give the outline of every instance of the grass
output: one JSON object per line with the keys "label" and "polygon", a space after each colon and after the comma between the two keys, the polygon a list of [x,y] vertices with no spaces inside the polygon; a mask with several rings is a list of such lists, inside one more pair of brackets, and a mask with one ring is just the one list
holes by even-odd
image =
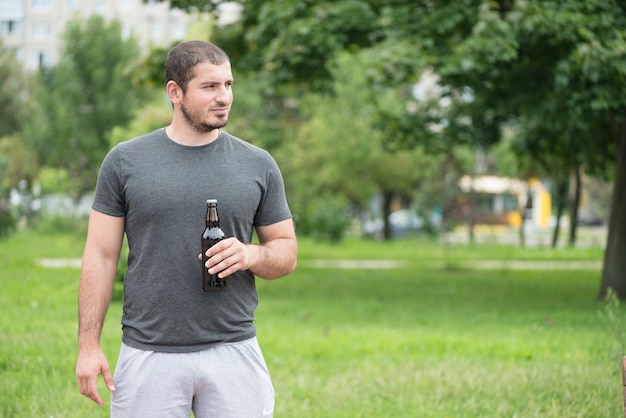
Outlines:
{"label": "grass", "polygon": [[[602,260],[601,248],[553,250],[490,245],[443,245],[429,240],[408,240],[385,243],[349,239],[340,245],[323,244],[301,239],[300,266],[292,276],[272,282],[258,280],[260,303],[257,313],[258,334],[276,389],[276,417],[596,417],[621,416],[623,402],[621,374],[622,339],[619,332],[626,324],[621,306],[597,301],[600,272],[596,270],[481,270],[466,267],[466,260]],[[0,243],[1,304],[0,327],[0,417],[106,417],[109,409],[99,407],[80,395],[75,383],[77,268],[43,268],[34,263],[37,258],[80,257],[84,240],[83,233],[64,234],[36,231],[24,231]],[[113,367],[119,349],[121,305],[116,301],[110,308],[101,342]],[[312,260],[354,260],[391,259],[404,261],[399,268],[319,268]],[[100,381],[101,394],[106,392]]]}

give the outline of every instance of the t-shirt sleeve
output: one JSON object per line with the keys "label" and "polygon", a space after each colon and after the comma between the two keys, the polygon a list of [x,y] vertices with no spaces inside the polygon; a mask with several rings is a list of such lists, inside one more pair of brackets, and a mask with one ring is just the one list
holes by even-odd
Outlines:
{"label": "t-shirt sleeve", "polygon": [[121,179],[120,148],[117,146],[110,150],[103,160],[99,173],[92,208],[97,211],[113,216],[120,217],[125,216],[125,207]]}
{"label": "t-shirt sleeve", "polygon": [[280,169],[271,155],[267,152],[266,175],[266,187],[256,214],[254,222],[256,226],[264,226],[269,225],[291,218],[292,215],[287,202],[283,178]]}

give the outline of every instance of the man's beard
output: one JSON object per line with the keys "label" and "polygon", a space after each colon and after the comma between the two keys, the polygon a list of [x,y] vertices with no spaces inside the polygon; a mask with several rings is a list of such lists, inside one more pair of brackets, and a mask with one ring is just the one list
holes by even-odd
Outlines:
{"label": "man's beard", "polygon": [[186,105],[183,103],[181,103],[181,112],[189,125],[197,132],[202,134],[207,133],[220,128],[226,126],[227,122],[227,114],[221,119],[216,118],[216,120],[214,123],[210,123],[203,121],[200,112],[190,112]]}

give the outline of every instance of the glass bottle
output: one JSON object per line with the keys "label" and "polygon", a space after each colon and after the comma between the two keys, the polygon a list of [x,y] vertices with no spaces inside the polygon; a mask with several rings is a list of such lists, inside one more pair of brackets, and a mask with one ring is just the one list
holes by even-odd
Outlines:
{"label": "glass bottle", "polygon": [[210,274],[205,266],[208,259],[206,255],[206,251],[222,239],[224,238],[224,234],[220,227],[219,218],[216,199],[209,199],[207,202],[207,208],[205,224],[205,229],[202,235],[202,253],[203,291],[208,292],[222,291],[227,289],[227,283],[225,278],[219,278],[217,274]]}

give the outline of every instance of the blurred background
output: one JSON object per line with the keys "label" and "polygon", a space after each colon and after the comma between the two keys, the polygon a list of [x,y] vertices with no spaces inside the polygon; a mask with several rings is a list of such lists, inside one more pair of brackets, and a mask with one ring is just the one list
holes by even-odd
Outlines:
{"label": "blurred background", "polygon": [[[235,76],[234,103],[226,131],[270,151],[281,168],[299,239],[299,265],[291,280],[257,281],[262,303],[257,311],[259,334],[277,390],[277,417],[608,417],[623,413],[622,359],[626,350],[626,313],[618,300],[626,297],[626,3],[621,0],[177,0],[0,0],[0,393],[0,417],[106,417],[109,411],[81,397],[75,385],[76,292],[89,209],[101,160],[113,145],[169,124],[172,108],[164,92],[164,62],[168,49],[182,40],[201,39],[216,43],[230,55]],[[122,260],[101,344],[110,357],[118,351],[125,265]]]}
{"label": "blurred background", "polygon": [[220,45],[230,55],[236,80],[235,101],[227,131],[272,152],[282,169],[298,233],[337,243],[347,236],[381,240],[428,234],[453,242],[487,240],[523,245],[569,246],[606,244],[611,230],[619,239],[609,239],[610,254],[626,251],[625,185],[626,169],[626,5],[616,1],[566,0],[562,1],[466,0],[445,1],[383,0],[290,1],[286,0],[197,1],[115,0],[0,0],[0,234],[6,236],[45,217],[61,217],[81,222],[87,215],[100,161],[113,145],[167,124],[172,110],[164,92],[163,65],[168,48],[185,39],[205,39]]}

